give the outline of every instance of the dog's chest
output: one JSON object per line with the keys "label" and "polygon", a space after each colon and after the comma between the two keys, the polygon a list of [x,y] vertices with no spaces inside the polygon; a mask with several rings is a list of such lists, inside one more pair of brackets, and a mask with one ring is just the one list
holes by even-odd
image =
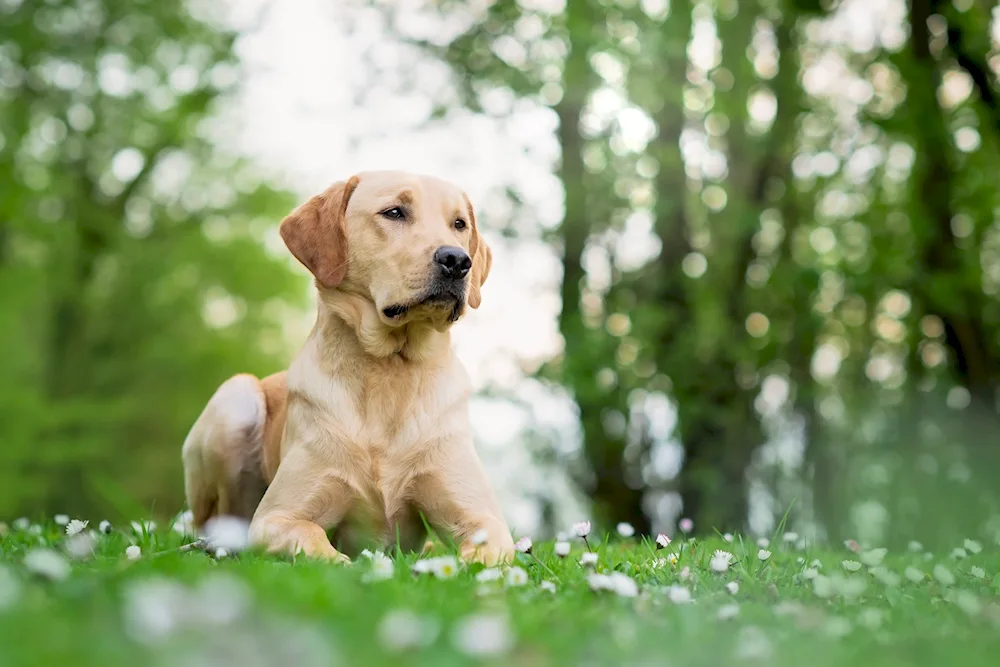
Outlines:
{"label": "dog's chest", "polygon": [[346,457],[342,460],[349,467],[357,491],[378,515],[389,516],[403,509],[413,478],[432,466],[435,452],[455,441],[468,436],[468,383],[463,371],[460,375],[442,372],[437,374],[416,376],[404,373],[372,373],[361,377],[350,386],[352,396],[336,408],[337,417],[346,427]]}

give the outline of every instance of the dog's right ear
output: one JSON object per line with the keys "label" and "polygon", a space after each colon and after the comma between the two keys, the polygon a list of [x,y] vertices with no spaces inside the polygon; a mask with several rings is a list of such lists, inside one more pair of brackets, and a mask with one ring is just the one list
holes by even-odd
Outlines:
{"label": "dog's right ear", "polygon": [[314,276],[322,286],[335,289],[344,279],[347,272],[347,243],[345,217],[348,202],[359,180],[355,176],[344,182],[338,182],[298,207],[281,222],[279,232],[289,250]]}

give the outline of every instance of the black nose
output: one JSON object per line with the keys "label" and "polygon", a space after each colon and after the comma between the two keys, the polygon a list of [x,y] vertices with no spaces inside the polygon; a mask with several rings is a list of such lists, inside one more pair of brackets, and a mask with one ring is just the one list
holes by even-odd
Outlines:
{"label": "black nose", "polygon": [[437,249],[434,254],[434,261],[440,266],[443,273],[448,277],[454,279],[461,279],[465,277],[471,268],[472,262],[468,254],[460,248],[451,246],[444,246]]}

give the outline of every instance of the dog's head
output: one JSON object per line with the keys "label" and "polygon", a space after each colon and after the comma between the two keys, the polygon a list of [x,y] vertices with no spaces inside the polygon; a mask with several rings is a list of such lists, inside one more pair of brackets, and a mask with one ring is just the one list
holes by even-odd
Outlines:
{"label": "dog's head", "polygon": [[281,222],[280,234],[293,255],[312,272],[320,289],[338,289],[371,299],[383,323],[394,328],[416,320],[429,320],[438,326],[446,326],[463,315],[466,304],[476,309],[481,303],[481,288],[491,268],[492,253],[478,232],[473,206],[464,192],[454,184],[433,177],[394,171],[362,172],[343,182],[339,182],[297,208]]}

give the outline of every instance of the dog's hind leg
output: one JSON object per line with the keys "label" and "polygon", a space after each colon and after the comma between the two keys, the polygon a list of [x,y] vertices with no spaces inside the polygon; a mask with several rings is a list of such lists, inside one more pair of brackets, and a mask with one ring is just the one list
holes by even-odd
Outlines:
{"label": "dog's hind leg", "polygon": [[259,379],[250,375],[238,375],[229,379],[218,388],[189,432],[182,449],[186,496],[195,529],[199,531],[210,518],[221,515],[237,516],[250,520],[266,489],[261,463],[264,430],[267,419],[266,401]]}

